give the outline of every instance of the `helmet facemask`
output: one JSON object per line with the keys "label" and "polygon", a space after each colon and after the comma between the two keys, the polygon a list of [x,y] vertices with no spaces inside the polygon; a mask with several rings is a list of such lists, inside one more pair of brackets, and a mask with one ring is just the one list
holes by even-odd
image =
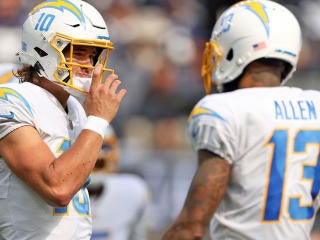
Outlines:
{"label": "helmet facemask", "polygon": [[203,79],[204,89],[205,89],[205,93],[208,94],[211,92],[212,84],[213,86],[212,77],[212,73],[213,71],[217,66],[221,59],[222,55],[222,54],[217,45],[215,42],[207,42],[205,46],[205,49],[203,54],[202,61],[201,75]]}
{"label": "helmet facemask", "polygon": [[[51,47],[56,50],[59,57],[60,61],[57,66],[56,70],[53,75],[55,79],[59,84],[63,85],[68,92],[72,92],[71,95],[82,95],[88,93],[91,83],[92,73],[94,68],[96,64],[102,64],[102,69],[99,81],[102,82],[105,72],[114,73],[114,69],[107,68],[107,63],[110,51],[113,50],[113,43],[102,40],[90,40],[78,39],[70,38],[61,34],[56,34],[50,42]],[[74,54],[76,48],[82,47],[80,46],[88,47],[92,47],[96,48],[96,53],[91,62],[85,64],[78,61]],[[82,68],[81,69],[86,72],[86,76],[77,76],[75,73],[74,68],[78,68]],[[68,52],[68,56],[64,55]],[[78,94],[74,91],[75,89],[78,93]]]}

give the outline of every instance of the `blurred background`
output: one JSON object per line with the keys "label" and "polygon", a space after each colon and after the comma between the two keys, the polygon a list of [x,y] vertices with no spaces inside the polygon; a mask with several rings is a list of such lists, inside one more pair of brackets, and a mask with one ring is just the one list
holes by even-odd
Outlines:
{"label": "blurred background", "polygon": [[[220,11],[237,1],[217,0],[87,0],[102,13],[106,21],[110,35],[115,47],[109,59],[109,66],[114,68],[119,76],[128,92],[113,123],[114,128],[121,142],[120,172],[129,172],[137,174],[144,178],[150,189],[152,198],[149,210],[150,240],[160,239],[161,234],[179,212],[184,200],[196,166],[196,157],[191,148],[186,136],[185,130],[187,117],[195,103],[204,95],[200,74],[202,53],[205,43],[210,37],[212,28]],[[304,43],[298,66],[298,70],[288,84],[308,89],[320,89],[319,65],[320,61],[320,0],[292,0],[290,1],[276,1],[285,5],[294,12],[300,21],[303,33]],[[15,55],[21,44],[20,27],[26,15],[39,0],[0,0],[0,63],[12,62],[16,61]],[[320,239],[315,237],[320,228],[317,220],[314,230],[314,239]]]}

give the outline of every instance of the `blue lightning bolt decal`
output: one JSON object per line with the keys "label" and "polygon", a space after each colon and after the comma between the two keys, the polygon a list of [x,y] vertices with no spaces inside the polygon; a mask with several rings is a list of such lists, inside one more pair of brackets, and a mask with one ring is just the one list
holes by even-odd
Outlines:
{"label": "blue lightning bolt decal", "polygon": [[80,22],[84,23],[85,21],[84,15],[83,14],[81,10],[75,5],[71,2],[67,0],[48,0],[38,5],[28,14],[30,15],[34,14],[36,12],[41,9],[46,8],[54,8],[59,10],[62,12],[65,10],[69,11],[78,18]]}
{"label": "blue lightning bolt decal", "polygon": [[0,100],[3,100],[8,101],[8,96],[12,96],[17,98],[18,99],[23,102],[23,103],[26,107],[32,116],[33,114],[31,108],[27,100],[20,94],[16,91],[10,88],[4,87],[0,87]]}

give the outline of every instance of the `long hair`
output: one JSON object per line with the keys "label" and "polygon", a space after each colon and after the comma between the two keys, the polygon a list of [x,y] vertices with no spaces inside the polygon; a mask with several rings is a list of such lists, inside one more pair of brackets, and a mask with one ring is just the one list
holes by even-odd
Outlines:
{"label": "long hair", "polygon": [[22,66],[18,68],[19,69],[13,71],[14,76],[18,78],[19,80],[19,82],[27,82],[34,83],[34,79],[37,75],[37,72],[33,66],[27,65],[22,65]]}

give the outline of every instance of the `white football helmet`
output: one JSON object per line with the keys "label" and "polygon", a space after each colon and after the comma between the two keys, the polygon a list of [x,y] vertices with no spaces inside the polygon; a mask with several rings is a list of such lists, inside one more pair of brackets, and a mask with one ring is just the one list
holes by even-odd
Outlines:
{"label": "white football helmet", "polygon": [[210,93],[212,85],[217,87],[218,91],[221,91],[223,84],[233,81],[240,76],[247,65],[257,59],[262,58],[273,58],[283,60],[291,65],[282,80],[282,85],[290,78],[296,67],[301,47],[301,32],[299,24],[294,15],[286,8],[278,3],[266,0],[250,0],[236,3],[224,11],[217,21],[213,29],[211,39],[206,44],[203,56],[201,73],[204,83],[204,87],[207,94]]}
{"label": "white football helmet", "polygon": [[[40,77],[44,77],[64,87],[68,92],[76,97],[83,95],[88,92],[91,84],[91,78],[85,78],[77,77],[72,74],[72,67],[77,66],[83,68],[87,68],[92,73],[93,66],[89,65],[83,65],[73,62],[72,58],[74,46],[92,46],[97,48],[98,53],[94,61],[94,65],[98,62],[103,65],[103,69],[100,80],[101,82],[104,71],[114,73],[113,69],[106,68],[109,53],[113,48],[113,43],[111,42],[106,24],[102,16],[93,6],[82,0],[47,0],[37,5],[29,14],[23,26],[22,37],[22,51],[18,53],[19,61],[23,64],[32,65],[37,71]],[[70,61],[66,60],[63,51],[68,46],[70,49]]]}

